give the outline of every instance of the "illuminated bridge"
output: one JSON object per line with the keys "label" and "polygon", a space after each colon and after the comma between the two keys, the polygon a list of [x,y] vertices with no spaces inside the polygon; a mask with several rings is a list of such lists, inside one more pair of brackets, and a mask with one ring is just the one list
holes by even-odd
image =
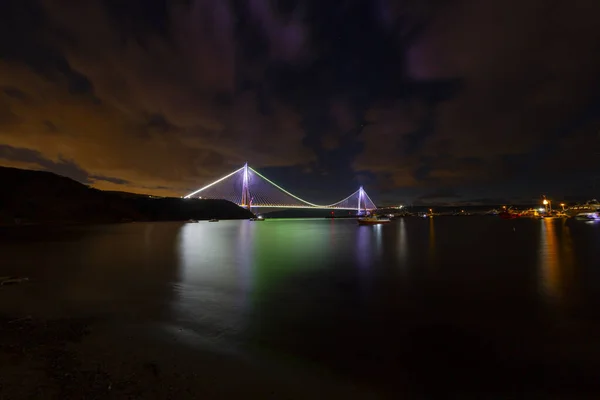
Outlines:
{"label": "illuminated bridge", "polygon": [[320,205],[309,202],[294,195],[273,182],[246,164],[243,167],[189,194],[184,198],[221,199],[225,199],[245,208],[279,208],[290,209],[294,208],[307,209],[354,210],[360,213],[377,209],[375,205],[361,186],[358,190],[338,202],[327,205]]}

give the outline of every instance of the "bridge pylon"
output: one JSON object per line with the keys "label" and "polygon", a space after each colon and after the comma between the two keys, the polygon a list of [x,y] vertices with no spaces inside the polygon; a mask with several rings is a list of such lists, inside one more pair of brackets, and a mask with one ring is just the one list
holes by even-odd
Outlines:
{"label": "bridge pylon", "polygon": [[362,215],[367,213],[368,212],[367,208],[366,199],[366,194],[362,186],[360,186],[358,193],[357,216],[358,215]]}
{"label": "bridge pylon", "polygon": [[249,186],[249,182],[248,165],[249,164],[245,163],[243,170],[242,188],[241,201],[241,207],[246,208],[250,211],[252,199],[250,195]]}

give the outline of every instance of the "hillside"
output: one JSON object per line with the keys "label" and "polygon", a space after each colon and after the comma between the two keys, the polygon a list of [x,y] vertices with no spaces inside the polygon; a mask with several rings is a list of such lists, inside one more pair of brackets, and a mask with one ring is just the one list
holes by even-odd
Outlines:
{"label": "hillside", "polygon": [[91,188],[68,178],[47,172],[0,167],[0,225],[10,225],[18,223],[104,223],[126,221],[171,221],[193,219],[243,219],[251,217],[251,213],[226,200],[208,200],[169,198],[155,198],[116,192],[105,192]]}

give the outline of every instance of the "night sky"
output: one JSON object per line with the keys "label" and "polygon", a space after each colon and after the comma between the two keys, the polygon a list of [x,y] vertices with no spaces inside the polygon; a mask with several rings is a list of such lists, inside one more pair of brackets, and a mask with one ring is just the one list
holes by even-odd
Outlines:
{"label": "night sky", "polygon": [[246,162],[283,186],[310,201],[328,203],[338,200],[363,185],[376,203],[500,203],[548,196],[563,199],[569,196],[600,197],[600,1],[596,0],[344,0],[285,1],[251,0],[1,0],[0,5],[0,165],[53,171],[102,189],[181,196],[237,168]]}

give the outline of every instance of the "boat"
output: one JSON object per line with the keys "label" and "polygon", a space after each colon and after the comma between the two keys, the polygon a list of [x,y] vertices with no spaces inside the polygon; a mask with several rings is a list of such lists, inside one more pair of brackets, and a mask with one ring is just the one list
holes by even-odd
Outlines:
{"label": "boat", "polygon": [[390,223],[392,221],[388,218],[378,218],[375,216],[368,216],[366,217],[362,217],[357,220],[359,226],[360,225],[377,225]]}
{"label": "boat", "polygon": [[[522,218],[539,219],[544,218],[545,214],[543,214],[543,209],[529,208],[530,209],[520,210],[517,212],[513,210],[511,212],[516,215],[517,215],[518,218]],[[507,219],[514,219],[514,217],[512,218],[504,218]]]}
{"label": "boat", "polygon": [[551,219],[566,218],[569,216],[565,213],[560,211],[557,211],[553,210],[547,214],[540,213],[539,216],[540,219]]}
{"label": "boat", "polygon": [[515,219],[520,217],[521,215],[510,210],[506,210],[508,211],[503,211],[497,214],[501,219]]}
{"label": "boat", "polygon": [[217,219],[211,219],[207,222],[219,222],[219,220]]}
{"label": "boat", "polygon": [[574,218],[578,220],[595,221],[600,221],[600,212],[584,212],[577,214]]}
{"label": "boat", "polygon": [[585,216],[591,213],[596,213],[600,212],[600,203],[595,199],[588,201],[583,204],[578,204],[570,207],[565,210],[566,214],[571,217],[577,217],[581,214],[584,219],[588,217]]}

